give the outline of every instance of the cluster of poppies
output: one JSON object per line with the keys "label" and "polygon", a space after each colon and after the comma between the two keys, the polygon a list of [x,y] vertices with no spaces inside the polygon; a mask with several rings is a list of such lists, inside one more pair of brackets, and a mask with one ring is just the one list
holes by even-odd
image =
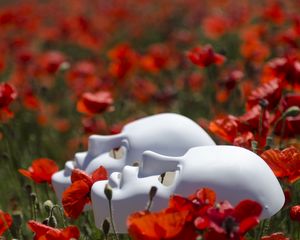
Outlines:
{"label": "cluster of poppies", "polygon": [[[258,225],[261,208],[257,203],[246,199],[234,207],[227,202],[216,203],[213,190],[201,189],[191,196],[173,196],[170,200],[169,207],[157,213],[146,211],[134,213],[127,219],[129,234],[133,239],[239,239],[287,240],[297,238],[300,233],[296,225],[300,220],[300,203],[298,185],[300,174],[300,26],[299,1],[266,0],[259,3],[249,0],[238,1],[232,0],[172,0],[172,4],[168,1],[150,0],[75,0],[49,1],[28,0],[20,2],[2,1],[0,9],[0,159],[1,193],[0,206],[5,212],[0,209],[0,235],[22,239],[32,235],[28,230],[35,232],[35,239],[79,239],[80,233],[87,237],[94,238],[99,231],[81,215],[85,205],[90,203],[90,190],[94,182],[105,179],[110,174],[102,167],[89,175],[77,169],[72,172],[71,184],[64,194],[62,203],[64,211],[59,210],[60,206],[55,204],[45,210],[41,209],[42,202],[50,199],[55,202],[54,194],[35,184],[51,186],[51,176],[75,153],[87,148],[88,138],[91,134],[115,134],[120,132],[125,124],[140,117],[163,112],[178,112],[195,120],[215,137],[217,143],[237,145],[253,151],[264,159],[279,180],[285,192],[286,202],[283,210],[269,220]],[[56,223],[59,216],[60,211],[65,217],[78,219],[77,226],[68,226],[69,220],[64,218]],[[18,169],[30,182],[15,174]]]}

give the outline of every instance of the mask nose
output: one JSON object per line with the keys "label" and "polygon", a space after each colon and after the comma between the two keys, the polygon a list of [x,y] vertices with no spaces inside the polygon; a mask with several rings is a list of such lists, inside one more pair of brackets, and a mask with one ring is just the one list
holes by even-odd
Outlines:
{"label": "mask nose", "polygon": [[153,175],[159,175],[164,173],[168,171],[175,171],[178,169],[178,165],[181,161],[181,157],[171,157],[163,155],[150,151],[145,151],[142,156],[142,162],[140,172],[140,177],[147,177]]}

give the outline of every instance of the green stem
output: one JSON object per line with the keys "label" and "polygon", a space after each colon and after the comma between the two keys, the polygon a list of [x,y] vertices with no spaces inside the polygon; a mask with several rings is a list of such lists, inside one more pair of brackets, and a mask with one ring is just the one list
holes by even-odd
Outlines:
{"label": "green stem", "polygon": [[265,113],[265,108],[262,107],[262,108],[259,120],[259,129],[258,144],[258,149],[262,148],[261,147],[260,144],[262,136],[263,121],[263,117]]}
{"label": "green stem", "polygon": [[279,148],[282,149],[283,147],[283,140],[285,129],[285,124],[286,126],[285,122],[285,118],[283,118],[282,121],[282,125],[281,129],[280,136]]}
{"label": "green stem", "polygon": [[112,208],[111,200],[108,200],[109,204],[109,208],[110,220],[113,232],[117,240],[119,240],[119,238],[116,232],[113,219]]}
{"label": "green stem", "polygon": [[50,200],[50,197],[48,189],[48,183],[45,183],[45,190],[47,198],[48,199]]}

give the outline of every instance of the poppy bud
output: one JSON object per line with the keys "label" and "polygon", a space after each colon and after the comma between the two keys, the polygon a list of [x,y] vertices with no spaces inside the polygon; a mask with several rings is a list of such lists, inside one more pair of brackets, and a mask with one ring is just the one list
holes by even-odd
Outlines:
{"label": "poppy bud", "polygon": [[290,212],[290,216],[291,220],[300,222],[300,205],[296,205],[296,206],[291,207]]}
{"label": "poppy bud", "polygon": [[70,70],[71,64],[70,63],[65,61],[66,62],[61,63],[58,70],[62,72],[64,72],[68,70],[69,68]]}
{"label": "poppy bud", "polygon": [[106,183],[104,191],[106,197],[110,202],[112,198],[112,188],[107,184]]}
{"label": "poppy bud", "polygon": [[42,222],[42,224],[47,225],[48,227],[49,221],[49,217],[45,218]]}
{"label": "poppy bud", "polygon": [[37,197],[36,193],[32,193],[34,192],[30,193],[30,196],[32,203],[36,203],[37,199]]}
{"label": "poppy bud", "polygon": [[253,140],[252,142],[251,140],[251,145],[252,151],[256,153],[258,149],[258,142]]}
{"label": "poppy bud", "polygon": [[91,236],[91,231],[90,227],[86,224],[84,224],[83,227],[83,231],[86,236]]}
{"label": "poppy bud", "polygon": [[199,236],[197,236],[196,240],[203,240],[203,238],[200,234]]}
{"label": "poppy bud", "polygon": [[48,226],[55,228],[57,227],[57,220],[55,216],[53,215],[52,215],[49,217]]}
{"label": "poppy bud", "polygon": [[26,184],[24,188],[25,188],[25,190],[29,196],[32,192],[32,186],[28,184]]}
{"label": "poppy bud", "polygon": [[1,159],[5,160],[9,160],[9,156],[8,153],[5,152],[1,154]]}
{"label": "poppy bud", "polygon": [[105,236],[107,236],[109,232],[110,228],[110,224],[108,220],[106,218],[103,222],[102,226],[102,230]]}
{"label": "poppy bud", "polygon": [[153,186],[152,186],[149,192],[149,197],[150,201],[152,201],[157,192],[157,187]]}
{"label": "poppy bud", "polygon": [[11,226],[10,230],[12,234],[16,239],[21,230],[21,228],[23,221],[23,215],[21,211],[17,210],[15,210],[14,212],[13,210],[12,216],[11,214],[13,220],[13,224]]}
{"label": "poppy bud", "polygon": [[53,204],[51,200],[48,200],[44,202],[43,205],[44,208],[48,214],[49,214],[52,208],[53,208]]}
{"label": "poppy bud", "polygon": [[283,113],[283,117],[289,117],[287,116],[295,117],[299,115],[300,113],[300,108],[297,106],[293,106],[289,108]]}
{"label": "poppy bud", "polygon": [[272,149],[271,148],[273,144],[273,138],[270,136],[269,135],[266,139],[265,151],[266,150]]}
{"label": "poppy bud", "polygon": [[259,105],[263,108],[267,108],[269,104],[268,100],[264,99],[260,99],[259,101]]}

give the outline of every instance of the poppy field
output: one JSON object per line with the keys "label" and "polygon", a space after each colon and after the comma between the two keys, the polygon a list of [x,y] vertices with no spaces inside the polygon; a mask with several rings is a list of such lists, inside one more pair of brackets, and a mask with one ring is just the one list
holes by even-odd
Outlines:
{"label": "poppy field", "polygon": [[[174,240],[300,240],[300,32],[300,2],[291,0],[239,0],[110,0],[63,0],[59,1],[19,0],[0,2],[0,239],[38,240],[97,239]],[[118,211],[112,211],[111,217],[104,221],[100,229],[95,226],[93,212],[83,210],[86,206],[91,204],[91,188],[95,182],[108,179],[111,174],[103,165],[90,174],[76,168],[72,170],[71,184],[63,194],[62,201],[57,199],[51,183],[53,174],[64,168],[66,161],[73,160],[76,153],[87,151],[89,136],[118,134],[126,124],[143,117],[166,112],[178,113],[191,119],[204,129],[218,145],[234,145],[253,151],[265,161],[279,181],[285,196],[285,203],[281,210],[269,219],[259,220],[263,207],[252,199],[245,199],[236,205],[226,201],[219,202],[214,189],[198,187],[188,196],[172,195],[166,208],[158,212],[151,212],[151,204],[155,202],[155,188],[149,189],[149,203],[145,202],[146,209],[138,209],[127,217],[128,234],[122,234],[115,231],[113,220],[118,218]],[[108,185],[105,191],[109,207],[113,195]],[[119,149],[112,149],[112,155]]]}

